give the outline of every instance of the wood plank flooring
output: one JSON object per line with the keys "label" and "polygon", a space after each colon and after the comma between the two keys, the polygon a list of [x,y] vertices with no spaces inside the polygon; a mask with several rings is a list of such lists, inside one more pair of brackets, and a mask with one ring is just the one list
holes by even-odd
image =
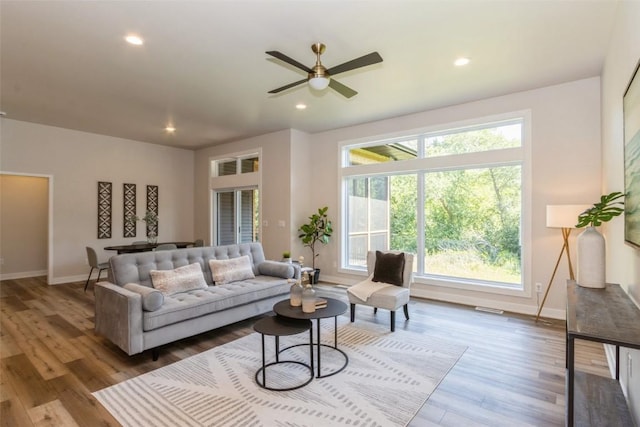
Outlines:
{"label": "wood plank flooring", "polygon": [[[90,394],[95,391],[226,343],[251,333],[255,318],[164,346],[156,363],[148,352],[130,357],[94,332],[94,307],[93,284],[83,293],[84,282],[50,286],[41,278],[0,281],[0,425],[8,426],[118,426],[117,422]],[[477,311],[473,308],[421,299],[412,299],[409,309],[411,320],[405,321],[402,311],[397,314],[397,327],[466,345],[468,349],[430,398],[410,425],[416,427],[436,425],[451,426],[564,426],[565,351],[564,322],[544,320],[536,324],[532,317],[506,313],[502,315]],[[609,375],[602,345],[580,341],[577,345],[576,362],[581,370],[605,376]],[[358,307],[355,322],[376,322],[388,325],[389,313],[381,309],[374,317],[372,308]],[[320,284],[318,294],[346,300],[345,289]]]}

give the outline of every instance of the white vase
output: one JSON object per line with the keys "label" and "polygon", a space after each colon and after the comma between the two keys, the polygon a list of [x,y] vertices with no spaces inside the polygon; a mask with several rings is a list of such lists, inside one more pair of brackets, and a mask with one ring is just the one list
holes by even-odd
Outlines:
{"label": "white vase", "polygon": [[597,231],[595,227],[588,227],[577,238],[578,265],[577,278],[577,282],[580,286],[592,288],[605,288],[605,239],[603,235]]}

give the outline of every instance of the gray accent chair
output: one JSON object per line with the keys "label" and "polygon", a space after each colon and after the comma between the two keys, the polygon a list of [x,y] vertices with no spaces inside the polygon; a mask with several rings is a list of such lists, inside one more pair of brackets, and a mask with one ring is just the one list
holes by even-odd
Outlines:
{"label": "gray accent chair", "polygon": [[[369,295],[364,300],[361,293],[357,297],[352,290],[355,286],[365,287],[368,286],[377,286],[378,282],[372,282],[376,261],[376,251],[369,251],[367,254],[367,265],[368,279],[357,284],[348,289],[347,292],[350,304],[350,321],[354,323],[356,305],[363,305],[373,307],[375,315],[379,307],[390,311],[390,328],[391,332],[395,331],[395,311],[401,307],[404,308],[405,319],[409,320],[408,305],[410,298],[410,288],[413,277],[413,261],[414,255],[410,253],[404,252],[405,260],[405,264],[402,276],[402,286],[390,285],[382,287]],[[388,251],[385,253],[392,253],[397,254],[401,251]]]}

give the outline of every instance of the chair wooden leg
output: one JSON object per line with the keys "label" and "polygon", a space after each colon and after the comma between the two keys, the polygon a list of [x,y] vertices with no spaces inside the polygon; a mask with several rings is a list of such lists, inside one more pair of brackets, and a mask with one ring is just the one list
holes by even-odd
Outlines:
{"label": "chair wooden leg", "polygon": [[408,321],[409,320],[408,305],[409,304],[405,304],[404,307],[404,311],[405,317]]}
{"label": "chair wooden leg", "polygon": [[152,357],[153,361],[157,361],[159,357],[159,349],[157,348],[153,348],[152,351]]}
{"label": "chair wooden leg", "polygon": [[391,310],[390,313],[391,333],[395,331],[395,311]]}
{"label": "chair wooden leg", "polygon": [[355,304],[351,303],[353,304],[350,304],[350,321],[353,322],[354,322],[355,318]]}
{"label": "chair wooden leg", "polygon": [[86,292],[91,276],[92,273],[94,269],[94,267],[91,267],[91,269],[89,275],[85,284],[84,291]]}

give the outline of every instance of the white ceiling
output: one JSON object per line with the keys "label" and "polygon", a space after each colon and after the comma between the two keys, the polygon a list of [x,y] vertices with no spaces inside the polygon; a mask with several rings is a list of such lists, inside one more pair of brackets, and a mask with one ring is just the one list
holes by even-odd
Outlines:
{"label": "white ceiling", "polygon": [[[312,133],[598,75],[608,46],[617,0],[564,1],[483,1],[479,0],[405,1],[274,1],[40,1],[0,1],[0,110],[13,119],[186,148],[197,148],[289,128]],[[302,71],[264,54],[275,49],[311,67],[315,62],[310,46],[318,40],[328,46],[321,60],[327,68],[377,50],[384,62],[338,75],[337,80],[360,93],[349,100],[330,89],[317,94],[305,84],[273,96],[267,91],[306,77]],[[129,33],[137,33],[146,40],[142,47],[131,46],[122,39]],[[472,63],[459,69],[451,64],[459,56],[470,56]],[[174,135],[167,135],[164,128],[169,121],[178,129]],[[304,111],[294,109],[299,101],[309,105]]]}

